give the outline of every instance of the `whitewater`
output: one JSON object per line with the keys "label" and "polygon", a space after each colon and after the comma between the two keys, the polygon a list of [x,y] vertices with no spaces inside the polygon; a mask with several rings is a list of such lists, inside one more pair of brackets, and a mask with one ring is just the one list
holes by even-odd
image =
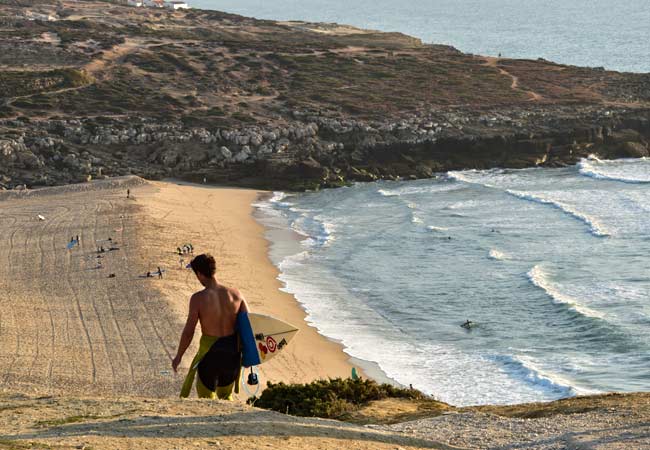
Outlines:
{"label": "whitewater", "polygon": [[[301,194],[276,193],[273,197],[256,205],[259,219],[267,226],[271,258],[278,267],[285,291],[293,294],[306,310],[308,322],[326,336],[341,342],[348,354],[400,384],[410,385],[453,405],[500,404],[548,400],[595,392],[650,390],[650,344],[650,159],[603,161],[592,156],[569,168],[449,172],[429,180],[357,184],[344,188]],[[469,331],[459,326],[468,318],[478,325]]]}

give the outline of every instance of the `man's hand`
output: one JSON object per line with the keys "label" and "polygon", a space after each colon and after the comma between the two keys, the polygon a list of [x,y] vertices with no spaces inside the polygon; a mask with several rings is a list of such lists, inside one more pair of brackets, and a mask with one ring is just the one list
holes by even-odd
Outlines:
{"label": "man's hand", "polygon": [[185,352],[191,343],[199,317],[199,309],[200,295],[194,294],[190,300],[189,312],[187,320],[181,336],[176,356],[172,361],[172,368],[176,373],[178,367]]}
{"label": "man's hand", "polygon": [[182,359],[182,356],[180,355],[176,355],[172,361],[172,367],[175,373],[176,371],[177,373],[177,369]]}

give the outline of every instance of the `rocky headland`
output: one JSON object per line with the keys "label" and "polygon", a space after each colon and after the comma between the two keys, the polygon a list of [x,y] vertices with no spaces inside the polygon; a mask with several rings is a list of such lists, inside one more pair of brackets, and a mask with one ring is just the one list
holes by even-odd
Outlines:
{"label": "rocky headland", "polygon": [[650,74],[634,74],[562,65],[543,60],[518,60],[467,55],[447,46],[425,44],[407,35],[362,30],[333,24],[263,21],[214,11],[192,10],[174,12],[95,1],[0,0],[0,189],[32,188],[130,174],[152,179],[173,177],[196,181],[269,188],[304,189],[339,186],[351,181],[429,177],[440,171],[471,168],[557,166],[572,164],[591,153],[605,158],[649,156],[650,131]]}

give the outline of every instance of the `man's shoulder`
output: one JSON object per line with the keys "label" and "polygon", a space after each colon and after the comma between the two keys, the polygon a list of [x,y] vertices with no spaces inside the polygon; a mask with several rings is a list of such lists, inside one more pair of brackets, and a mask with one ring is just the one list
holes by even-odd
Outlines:
{"label": "man's shoulder", "polygon": [[195,292],[191,297],[190,301],[196,301],[200,300],[206,296],[206,289],[203,289],[203,290]]}
{"label": "man's shoulder", "polygon": [[223,285],[219,286],[222,291],[226,293],[230,296],[234,298],[240,298],[241,294],[238,289],[231,287]]}

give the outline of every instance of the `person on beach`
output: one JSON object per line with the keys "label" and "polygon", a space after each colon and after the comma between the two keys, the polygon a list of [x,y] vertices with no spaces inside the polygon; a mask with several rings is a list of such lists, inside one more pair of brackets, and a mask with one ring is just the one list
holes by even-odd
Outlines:
{"label": "person on beach", "polygon": [[161,279],[163,278],[163,273],[160,267],[160,266],[157,267],[158,271],[157,269],[158,278]]}
{"label": "person on beach", "polygon": [[203,398],[232,400],[233,392],[239,393],[239,381],[241,366],[241,353],[238,336],[236,332],[236,317],[239,312],[249,312],[249,308],[244,298],[237,290],[220,284],[216,278],[216,261],[210,254],[200,254],[189,263],[199,282],[206,288],[196,293],[190,298],[188,318],[180,338],[177,354],[172,361],[172,369],[176,371],[188,347],[192,341],[197,322],[201,325],[202,334],[199,349],[193,360],[181,390],[180,397],[188,397],[197,372],[196,389],[199,398]]}
{"label": "person on beach", "polygon": [[127,199],[130,198],[130,189],[127,189]]}

